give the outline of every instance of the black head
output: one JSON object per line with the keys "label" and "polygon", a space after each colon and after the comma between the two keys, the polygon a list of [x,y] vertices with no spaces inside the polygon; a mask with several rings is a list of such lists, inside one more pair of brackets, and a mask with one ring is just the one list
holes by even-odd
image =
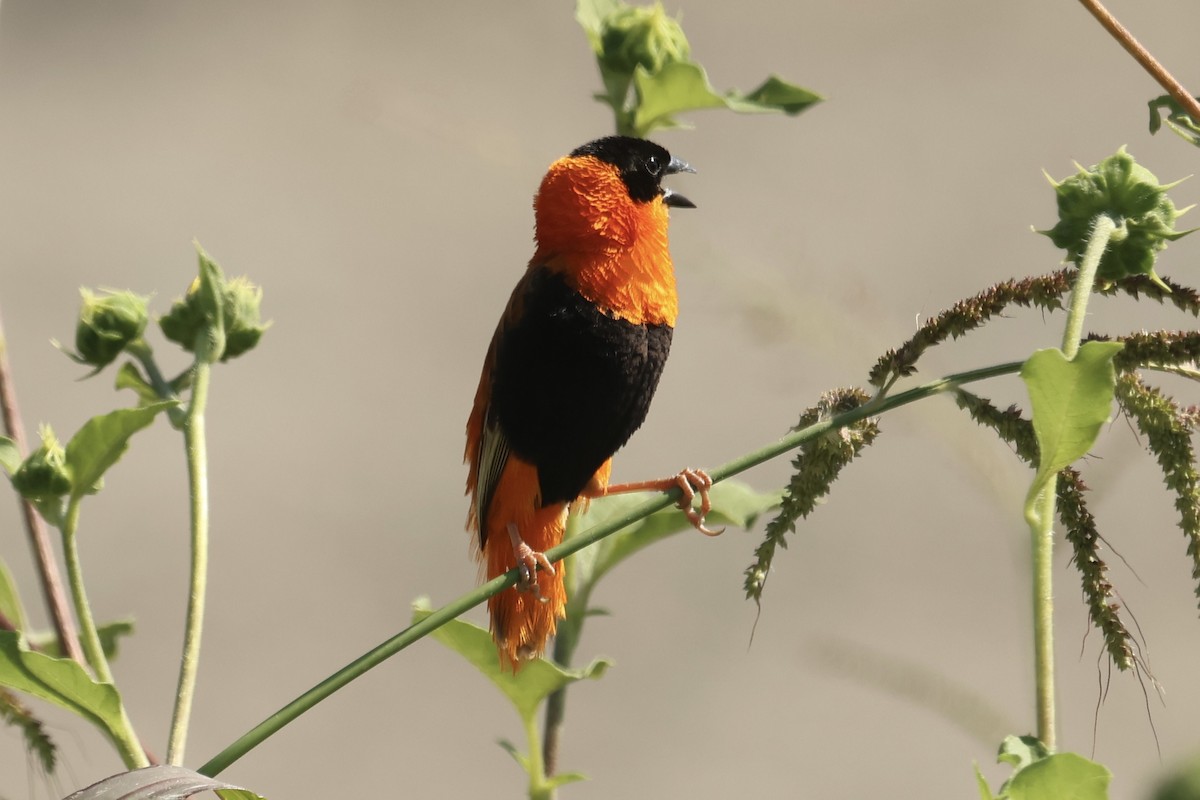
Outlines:
{"label": "black head", "polygon": [[637,202],[647,202],[658,196],[662,196],[664,204],[675,207],[694,208],[694,204],[685,197],[661,186],[661,181],[664,176],[681,172],[696,172],[686,162],[674,157],[664,148],[650,141],[626,136],[609,136],[587,143],[570,153],[570,157],[591,156],[617,167],[631,198]]}

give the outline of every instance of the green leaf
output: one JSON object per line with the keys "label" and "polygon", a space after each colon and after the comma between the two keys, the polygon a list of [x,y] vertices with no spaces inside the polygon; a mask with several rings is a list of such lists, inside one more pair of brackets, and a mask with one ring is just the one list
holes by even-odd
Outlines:
{"label": "green leaf", "polygon": [[75,434],[66,446],[66,464],[72,475],[72,498],[78,498],[90,492],[106,471],[118,461],[125,451],[132,435],[151,424],[158,413],[178,405],[174,400],[130,409],[122,409],[92,418]]}
{"label": "green leaf", "polygon": [[506,739],[501,739],[496,742],[500,747],[508,753],[528,775],[531,771],[531,765],[528,756],[523,753],[510,741]]}
{"label": "green leaf", "polygon": [[681,61],[666,65],[654,75],[639,66],[633,75],[639,101],[634,120],[637,135],[643,136],[656,129],[680,126],[673,117],[680,112],[709,108],[724,107],[739,113],[783,113],[795,115],[823,99],[820,95],[773,76],[748,95],[733,90],[721,95],[712,87],[703,68],[697,62]]}
{"label": "green leaf", "polygon": [[1103,766],[1073,753],[1058,753],[1035,762],[1017,772],[1009,782],[1008,793],[1009,800],[1107,800],[1111,773]]}
{"label": "green leaf", "polygon": [[130,389],[136,393],[140,404],[147,405],[159,402],[161,399],[158,393],[142,375],[138,368],[131,362],[124,362],[117,372],[115,382],[116,389]]}
{"label": "green leaf", "polygon": [[979,767],[977,763],[974,764],[975,775],[980,795],[980,800],[997,800],[991,791],[985,777]]}
{"label": "green leaf", "polygon": [[1042,479],[1056,473],[1087,453],[1110,416],[1115,386],[1115,372],[1112,361],[1123,345],[1118,342],[1089,341],[1083,344],[1075,358],[1069,362],[1059,349],[1046,349],[1034,353],[1022,366],[1021,375],[1027,386],[1032,404],[1032,420],[1039,447],[1038,477]]}
{"label": "green leaf", "polygon": [[566,773],[559,773],[549,777],[546,782],[549,788],[557,788],[567,784],[586,781],[588,776],[578,772],[568,772]]}
{"label": "green leaf", "polygon": [[0,686],[23,692],[63,707],[97,726],[115,742],[120,739],[119,733],[123,712],[119,694],[112,684],[95,682],[76,661],[68,659],[57,659],[28,649],[17,632],[0,631]]}
{"label": "green leaf", "polygon": [[25,613],[13,578],[4,561],[0,558],[0,613],[20,631],[25,629]]}
{"label": "green leaf", "polygon": [[201,334],[203,343],[198,336],[195,348],[197,355],[210,363],[215,363],[223,355],[226,343],[225,319],[223,298],[225,283],[225,278],[221,269],[208,255],[197,241],[193,241],[199,257],[199,271],[197,297],[198,305],[204,316],[207,324]]}
{"label": "green leaf", "polygon": [[[117,657],[119,640],[122,637],[132,635],[134,631],[134,625],[132,620],[121,620],[100,625],[97,630],[103,652],[107,659],[112,660]],[[58,659],[65,655],[57,635],[51,632],[38,631],[26,633],[26,637],[31,646],[37,649],[44,654]]]}
{"label": "green leaf", "polygon": [[745,113],[762,113],[781,112],[790,116],[796,115],[824,99],[822,96],[784,80],[772,74],[763,84],[740,99],[736,92],[729,92],[726,96],[729,105],[733,110]]}
{"label": "green leaf", "polygon": [[[600,678],[611,664],[605,660],[596,660],[582,670],[566,670],[544,658],[534,659],[525,663],[518,674],[514,674],[501,666],[495,645],[489,632],[473,624],[455,619],[433,632],[434,638],[462,656],[495,685],[512,703],[525,723],[532,720],[539,706],[547,696],[563,687],[580,680]],[[433,612],[427,598],[419,598],[414,602],[413,622],[416,623]]]}
{"label": "green leaf", "polygon": [[1042,742],[1035,737],[1029,735],[1021,736],[1009,735],[1003,740],[996,761],[1013,765],[1014,771],[1018,771],[1035,762],[1048,757],[1050,753]]}
{"label": "green leaf", "polygon": [[123,800],[182,800],[204,791],[213,791],[226,800],[263,800],[260,795],[230,784],[200,774],[183,766],[157,765],[112,776],[70,795],[66,800],[109,800],[114,797]]}
{"label": "green leaf", "polygon": [[13,474],[21,464],[22,460],[20,453],[14,441],[7,437],[0,436],[0,464],[9,475]]}

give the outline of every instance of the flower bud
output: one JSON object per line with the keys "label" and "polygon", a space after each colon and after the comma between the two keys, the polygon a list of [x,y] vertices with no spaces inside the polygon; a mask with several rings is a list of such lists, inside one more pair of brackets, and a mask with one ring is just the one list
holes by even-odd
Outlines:
{"label": "flower bud", "polygon": [[22,496],[33,502],[51,501],[68,494],[72,487],[71,475],[65,464],[65,451],[49,426],[43,426],[40,431],[42,442],[41,446],[24,460],[13,474],[11,479],[14,487]]}
{"label": "flower bud", "polygon": [[1040,231],[1066,251],[1066,260],[1080,265],[1095,219],[1100,215],[1108,215],[1118,225],[1101,259],[1097,274],[1100,279],[1110,281],[1142,273],[1162,285],[1154,270],[1156,254],[1173,241],[1193,231],[1179,231],[1174,228],[1175,220],[1188,209],[1177,210],[1166,192],[1178,184],[1161,185],[1153,174],[1136,163],[1123,147],[1118,152],[1091,168],[1058,182],[1051,181],[1057,196],[1059,222],[1050,231]]}
{"label": "flower bud", "polygon": [[[262,290],[243,276],[226,281],[218,272],[214,294],[221,322],[217,358],[224,361],[247,352],[256,345],[269,324],[262,324],[260,313]],[[207,303],[201,288],[201,281],[197,279],[182,299],[176,301],[168,314],[158,320],[165,337],[179,344],[187,351],[194,352],[198,335],[213,335],[217,326],[212,325],[206,309]]]}
{"label": "flower bud", "polygon": [[225,285],[223,295],[223,310],[225,314],[225,324],[226,342],[222,360],[235,357],[254,348],[269,324],[261,324],[260,308],[262,297],[262,289],[254,284],[244,275],[231,280]]}
{"label": "flower bud", "polygon": [[659,1],[652,6],[633,6],[621,4],[603,20],[600,34],[601,48],[600,59],[604,68],[620,74],[632,75],[639,64],[652,75],[670,63],[690,60],[690,47],[679,21],[667,15]]}
{"label": "flower bud", "polygon": [[76,331],[74,359],[81,363],[92,365],[99,370],[116,359],[127,345],[141,337],[148,321],[147,298],[127,291],[117,292],[103,289],[103,294],[98,295],[85,288],[80,290],[83,300]]}

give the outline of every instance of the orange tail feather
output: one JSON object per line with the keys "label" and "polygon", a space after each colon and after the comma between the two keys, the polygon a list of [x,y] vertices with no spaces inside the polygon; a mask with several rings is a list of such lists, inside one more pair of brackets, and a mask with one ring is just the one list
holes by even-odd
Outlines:
{"label": "orange tail feather", "polygon": [[[538,489],[536,468],[511,456],[499,481],[488,513],[486,549],[487,580],[492,579],[514,568],[516,561],[507,525],[515,524],[522,539],[533,550],[543,552],[561,543],[564,532],[567,508],[561,503],[542,508],[537,507]],[[558,620],[565,617],[566,593],[564,582],[565,564],[558,562],[553,575],[541,570],[537,573],[538,593],[508,588],[488,600],[491,629],[501,657],[516,672],[524,660],[540,655],[556,629]]]}

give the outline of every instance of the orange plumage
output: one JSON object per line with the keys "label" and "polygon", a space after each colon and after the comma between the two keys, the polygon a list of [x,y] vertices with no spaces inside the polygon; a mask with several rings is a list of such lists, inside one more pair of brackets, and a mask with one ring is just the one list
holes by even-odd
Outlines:
{"label": "orange plumage", "polygon": [[625,137],[610,137],[589,143],[551,165],[534,200],[537,249],[503,312],[488,350],[466,431],[467,490],[472,502],[467,527],[478,534],[478,552],[489,580],[517,567],[523,571],[521,583],[489,599],[491,627],[502,661],[515,671],[524,659],[541,654],[565,612],[564,565],[550,565],[541,554],[561,542],[569,507],[578,499],[607,492],[612,455],[643,422],[668,352],[678,305],[667,236],[668,206],[691,207],[690,201],[660,186],[663,176],[691,168],[651,142]]}

